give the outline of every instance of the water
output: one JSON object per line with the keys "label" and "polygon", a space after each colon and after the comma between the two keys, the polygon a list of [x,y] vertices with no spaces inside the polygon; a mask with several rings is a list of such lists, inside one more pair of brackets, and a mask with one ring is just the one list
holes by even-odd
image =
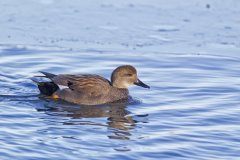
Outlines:
{"label": "water", "polygon": [[[115,2],[108,0],[101,2],[92,1],[80,2],[73,0],[67,2],[50,0],[30,1],[21,2],[13,1],[0,1],[1,11],[0,20],[1,24],[0,45],[0,160],[14,159],[21,160],[51,160],[55,159],[64,160],[89,159],[169,159],[188,160],[197,159],[201,160],[220,159],[224,160],[239,159],[240,155],[240,115],[239,94],[240,90],[239,23],[239,3],[231,0],[226,1],[206,0],[187,1],[181,4],[176,0],[172,0],[168,2],[155,0],[144,0],[128,2]],[[37,86],[29,79],[36,75],[40,75],[39,71],[45,71],[55,73],[89,73],[98,74],[109,79],[113,69],[122,64],[131,64],[137,68],[139,77],[143,82],[149,85],[152,89],[146,89],[135,86],[130,88],[130,93],[133,98],[129,103],[117,103],[99,106],[87,106],[75,105],[60,101],[39,98]]]}
{"label": "water", "polygon": [[[169,159],[173,158],[180,159],[236,159],[239,155],[240,137],[239,116],[240,112],[239,99],[239,77],[240,59],[225,56],[220,56],[185,54],[172,55],[160,53],[148,53],[147,55],[126,53],[120,58],[117,53],[82,52],[67,54],[62,52],[39,51],[14,48],[1,51],[1,88],[0,104],[1,108],[0,117],[1,128],[0,132],[1,148],[0,146],[1,159],[49,159],[124,159],[136,159],[140,158],[147,159]],[[116,104],[97,107],[89,107],[69,104],[38,98],[38,90],[29,78],[38,74],[39,69],[55,73],[96,73],[109,78],[112,69],[121,64],[131,64],[137,67],[139,75],[143,81],[151,86],[150,90],[131,86],[130,91],[134,99],[128,104]]]}

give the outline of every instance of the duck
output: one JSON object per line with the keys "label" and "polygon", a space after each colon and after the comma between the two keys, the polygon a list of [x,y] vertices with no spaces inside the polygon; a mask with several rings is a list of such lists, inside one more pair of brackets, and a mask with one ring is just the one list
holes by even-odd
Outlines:
{"label": "duck", "polygon": [[129,89],[128,91],[129,86],[134,85],[140,86],[144,88],[151,88],[147,84],[143,83],[138,77],[136,68],[131,65],[122,65],[113,70],[111,77],[111,81],[101,76],[94,74],[60,74],[58,75],[42,71],[39,72],[43,74],[43,76],[35,76],[38,77],[43,77],[51,80],[46,82],[41,82],[34,80],[37,85],[41,95],[50,98],[56,99],[60,99],[71,103],[83,105],[96,105],[107,104],[118,101],[123,100],[127,100],[129,97]]}

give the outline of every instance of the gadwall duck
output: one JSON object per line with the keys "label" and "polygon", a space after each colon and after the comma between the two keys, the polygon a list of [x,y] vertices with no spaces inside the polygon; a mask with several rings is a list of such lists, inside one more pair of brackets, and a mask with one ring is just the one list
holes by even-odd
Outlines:
{"label": "gadwall duck", "polygon": [[110,103],[116,101],[124,99],[128,99],[129,94],[128,87],[134,84],[146,88],[151,88],[138,79],[136,70],[133,66],[129,65],[124,65],[116,68],[112,73],[111,78],[111,82],[108,80],[98,75],[92,74],[63,74],[57,75],[45,72],[40,72],[45,75],[36,77],[45,77],[51,80],[50,82],[36,82],[41,94],[53,98],[57,98],[62,99],[68,102],[85,105],[94,105]]}

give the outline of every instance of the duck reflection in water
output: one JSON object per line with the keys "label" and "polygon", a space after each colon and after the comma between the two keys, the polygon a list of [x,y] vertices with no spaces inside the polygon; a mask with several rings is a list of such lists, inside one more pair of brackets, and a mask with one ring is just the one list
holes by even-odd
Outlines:
{"label": "duck reflection in water", "polygon": [[[85,125],[106,126],[109,130],[111,134],[107,136],[111,139],[117,139],[126,140],[130,139],[131,134],[131,130],[136,126],[137,120],[134,120],[134,116],[129,116],[130,112],[127,110],[127,106],[130,102],[126,100],[125,101],[117,102],[109,104],[97,106],[88,106],[80,105],[82,106],[68,105],[61,105],[64,103],[60,102],[62,103],[57,102],[54,107],[52,106],[45,106],[49,109],[43,108],[45,109],[38,109],[38,111],[43,111],[47,114],[50,115],[59,116],[70,117],[75,120],[69,121],[64,122],[64,125]],[[91,118],[103,118],[106,116],[107,120],[104,124],[94,121],[96,120]],[[80,119],[78,120],[76,122],[76,119]],[[132,102],[135,103],[137,102]]]}

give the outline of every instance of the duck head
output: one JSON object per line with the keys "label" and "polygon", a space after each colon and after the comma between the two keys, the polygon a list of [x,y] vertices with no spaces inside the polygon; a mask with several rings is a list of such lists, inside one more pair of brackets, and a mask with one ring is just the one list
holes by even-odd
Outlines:
{"label": "duck head", "polygon": [[131,85],[135,85],[140,86],[146,88],[150,88],[149,86],[145,84],[138,78],[136,69],[133,66],[129,65],[124,65],[116,68],[112,73],[111,78],[111,82],[114,87],[119,88],[127,88]]}

